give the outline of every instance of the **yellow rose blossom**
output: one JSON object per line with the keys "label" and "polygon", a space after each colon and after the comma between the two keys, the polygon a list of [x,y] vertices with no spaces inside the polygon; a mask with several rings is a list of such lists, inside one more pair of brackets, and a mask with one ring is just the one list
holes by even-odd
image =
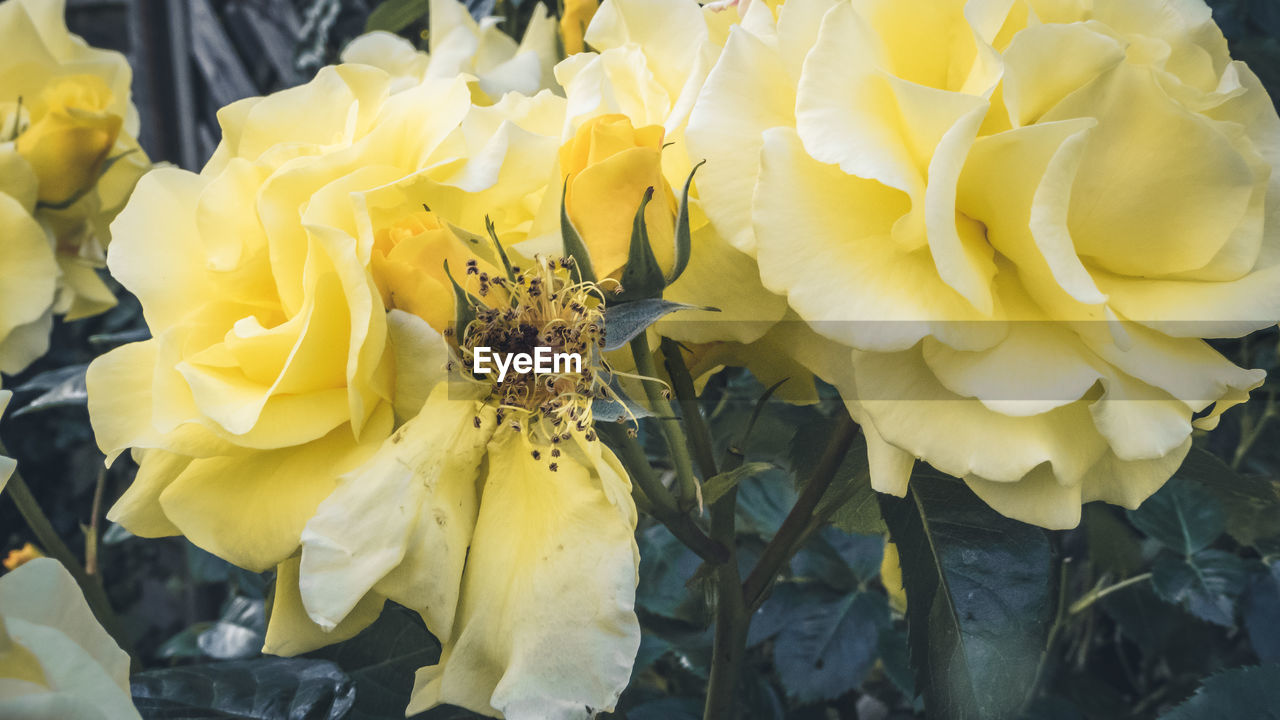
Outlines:
{"label": "yellow rose blossom", "polygon": [[243,100],[220,111],[224,139],[200,174],[161,168],[146,175],[117,223],[108,261],[115,276],[140,299],[153,339],[123,346],[95,360],[88,373],[89,408],[98,443],[111,461],[130,447],[141,467],[137,479],[108,515],[143,537],[182,533],[199,546],[243,567],[262,571],[282,563],[296,551],[302,527],[342,473],[363,462],[392,431],[395,366],[382,298],[368,271],[377,230],[363,201],[352,195],[417,173],[456,128],[471,104],[464,81],[431,81],[391,94],[387,73],[364,65],[324,68],[311,83],[266,97]]}
{"label": "yellow rose blossom", "polygon": [[376,31],[355,38],[343,51],[342,62],[368,64],[385,70],[393,76],[397,89],[427,78],[452,79],[462,74],[471,80],[474,101],[478,104],[491,104],[510,91],[529,95],[557,87],[552,70],[558,58],[555,21],[540,1],[535,7],[524,35],[518,43],[499,28],[501,18],[489,17],[477,22],[464,4],[455,0],[430,0],[428,8],[429,17],[428,52],[419,51],[408,41],[390,32]]}
{"label": "yellow rose blossom", "polygon": [[[45,351],[51,315],[61,313],[73,320],[98,313],[116,304],[113,296],[96,273],[103,264],[103,249],[109,241],[108,225],[149,163],[136,141],[138,116],[130,101],[131,70],[121,54],[93,48],[66,30],[63,0],[11,0],[0,5],[0,44],[9,49],[0,62],[0,193],[17,202],[38,224],[57,261],[52,280],[58,293],[51,303],[42,287],[17,306],[0,302],[0,370],[14,373]],[[22,237],[21,244],[29,244],[30,225],[10,217],[3,219],[4,234]],[[12,312],[27,318],[15,332],[4,317]],[[28,285],[50,274],[48,270],[28,268]]]}
{"label": "yellow rose blossom", "polygon": [[587,28],[600,5],[600,0],[565,0],[563,7],[563,12],[560,22],[561,35],[565,54],[570,55],[585,51],[584,36]]}
{"label": "yellow rose blossom", "polygon": [[[3,564],[4,568],[11,571],[21,566],[34,559],[45,557],[43,553],[31,543],[27,542],[22,547],[11,550],[0,564]],[[3,471],[0,471],[0,475],[3,475]],[[1,485],[4,480],[0,480]],[[9,472],[11,473],[12,467]]]}
{"label": "yellow rose blossom", "polygon": [[129,677],[130,658],[98,623],[72,576],[58,561],[39,557],[0,577],[0,717],[39,720],[120,720],[141,718],[131,701]]}
{"label": "yellow rose blossom", "polygon": [[599,115],[582,124],[574,135],[560,150],[560,166],[565,182],[564,209],[589,250],[593,267],[598,277],[616,277],[627,262],[634,216],[648,187],[656,191],[645,211],[646,226],[655,257],[664,272],[670,272],[674,258],[674,228],[678,202],[660,170],[664,129],[657,125],[636,128],[625,115]]}
{"label": "yellow rose blossom", "polygon": [[[589,388],[529,387],[545,403],[497,412],[502,402],[443,381],[455,308],[443,261],[473,291],[502,279],[490,231],[507,247],[559,233],[555,170],[565,103],[546,90],[531,99],[511,92],[491,106],[473,106],[466,78],[405,83],[367,64],[325,68],[307,85],[233,105],[220,112],[224,140],[201,174],[162,169],[146,176],[118,222],[109,261],[120,280],[139,297],[155,339],[125,346],[95,361],[89,371],[90,413],[100,445],[111,458],[132,447],[141,470],[109,516],[140,535],[184,534],[196,544],[246,568],[278,570],[265,651],[292,655],[349,637],[373,620],[387,597],[419,611],[447,649],[442,664],[424,670],[413,706],[450,702],[512,717],[578,717],[613,704],[629,676],[639,634],[633,610],[636,564],[629,484],[615,459],[589,436]],[[490,302],[519,299],[518,318],[549,317],[531,282],[523,294],[496,287],[482,294]],[[561,296],[578,327],[600,326],[584,288],[565,285]],[[543,280],[547,289],[568,281],[568,269],[542,266]],[[548,660],[551,639],[572,637],[577,649]],[[527,274],[537,269],[513,250],[509,257]]]}
{"label": "yellow rose blossom", "polygon": [[67,202],[95,183],[109,154],[115,146],[124,119],[111,112],[112,94],[105,81],[94,74],[61,78],[49,85],[32,104],[31,117],[39,117],[16,137],[16,150],[30,163],[38,182],[38,200],[43,203],[55,205]]}
{"label": "yellow rose blossom", "polygon": [[1193,427],[1207,428],[1262,381],[1263,372],[1238,369],[1201,339],[1244,335],[1280,319],[1280,227],[1272,217],[1280,197],[1280,120],[1253,72],[1228,56],[1225,42],[1201,0],[963,2],[787,0],[776,20],[752,3],[703,87],[687,131],[692,154],[709,160],[698,179],[705,210],[729,243],[757,257],[761,280],[816,332],[815,341],[794,346],[793,354],[839,388],[867,436],[875,488],[902,495],[915,457],[964,480],[981,498],[1006,515],[1054,529],[1077,525],[1082,502],[1099,499],[1133,508],[1162,485],[1187,453]]}

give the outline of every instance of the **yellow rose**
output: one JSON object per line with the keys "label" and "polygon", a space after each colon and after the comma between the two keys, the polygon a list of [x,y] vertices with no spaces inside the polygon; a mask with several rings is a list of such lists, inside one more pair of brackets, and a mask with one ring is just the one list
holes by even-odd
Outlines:
{"label": "yellow rose", "polygon": [[1183,460],[1194,427],[1207,428],[1262,381],[1263,372],[1242,370],[1210,348],[1202,338],[1236,337],[1273,324],[1280,315],[1280,227],[1269,217],[1280,198],[1280,119],[1252,71],[1231,57],[1203,2],[1019,0],[996,8],[970,2],[787,0],[776,20],[756,11],[734,31],[698,98],[687,133],[692,154],[709,159],[697,179],[705,210],[728,241],[757,257],[763,285],[780,294],[818,336],[793,354],[839,388],[867,435],[874,484],[881,491],[904,494],[914,457],[962,479],[980,496],[1005,515],[1057,529],[1078,524],[1081,503],[1099,499],[1133,508],[1162,485]]}
{"label": "yellow rose", "polygon": [[130,658],[98,623],[71,575],[58,561],[39,557],[0,577],[0,716],[50,720],[73,718],[116,720],[140,717],[131,700],[129,677]]}
{"label": "yellow rose", "polygon": [[600,4],[599,0],[565,0],[560,25],[563,46],[566,54],[571,55],[585,50],[584,38],[585,33]]}
{"label": "yellow rose", "polygon": [[357,37],[342,52],[342,62],[372,65],[391,73],[396,90],[426,78],[452,79],[463,74],[472,82],[473,99],[477,104],[490,105],[510,91],[529,95],[557,87],[552,70],[558,58],[555,22],[540,1],[535,7],[519,44],[499,28],[500,18],[489,17],[477,22],[464,4],[456,0],[429,0],[428,52],[419,51],[408,41],[392,33],[377,31]]}
{"label": "yellow rose", "polygon": [[123,121],[121,117],[110,112],[112,94],[102,78],[92,75],[61,77],[47,87],[33,106],[32,117],[39,117],[17,137],[16,148],[32,167],[39,182],[38,198],[40,202],[53,205],[64,203],[82,193],[96,182],[108,155],[115,146]]}
{"label": "yellow rose", "polygon": [[106,228],[148,163],[134,139],[138,129],[138,116],[129,99],[131,72],[122,54],[89,47],[65,27],[63,0],[11,0],[0,4],[0,46],[8,49],[0,58],[0,232],[11,246],[0,250],[0,371],[16,373],[45,351],[53,314],[75,319],[102,312],[116,303],[114,297],[96,273],[103,266],[103,248],[110,238]]}
{"label": "yellow rose", "polygon": [[560,168],[567,182],[564,201],[566,211],[590,253],[593,267],[598,277],[617,277],[627,260],[634,218],[647,188],[654,188],[654,196],[645,211],[646,226],[654,255],[664,272],[670,272],[674,257],[674,227],[677,205],[674,194],[662,175],[661,161],[664,132],[661,126],[634,127],[624,115],[600,115],[584,123],[560,151]]}
{"label": "yellow rose", "polygon": [[132,447],[141,467],[137,479],[109,515],[143,537],[181,533],[198,545],[243,567],[264,571],[294,554],[303,525],[343,472],[361,463],[392,430],[394,363],[382,297],[368,270],[379,229],[409,214],[381,215],[359,194],[416,173],[456,127],[470,105],[464,82],[432,82],[390,94],[387,74],[363,65],[324,68],[311,83],[266,97],[244,100],[220,111],[224,139],[200,175],[176,169],[158,169],[145,176],[116,223],[108,261],[114,275],[140,299],[153,339],[123,346],[95,360],[87,376],[90,413],[100,447],[112,459]]}
{"label": "yellow rose", "polygon": [[[108,515],[141,536],[184,534],[194,543],[246,568],[278,570],[265,651],[292,655],[349,637],[375,619],[387,597],[419,611],[446,648],[441,662],[422,671],[412,707],[450,702],[493,714],[581,717],[586,707],[611,707],[628,678],[640,635],[633,609],[637,559],[633,537],[636,518],[626,475],[589,429],[590,397],[579,374],[548,385],[446,382],[449,355],[478,340],[454,329],[452,347],[443,338],[455,316],[454,292],[443,269],[496,309],[485,317],[496,340],[510,321],[586,345],[602,327],[595,295],[568,284],[569,270],[519,255],[514,246],[560,239],[555,167],[565,103],[547,91],[530,99],[511,92],[491,106],[472,106],[466,77],[406,84],[369,65],[326,67],[307,85],[235,104],[221,111],[224,139],[201,174],[165,169],[147,175],[117,222],[108,264],[139,298],[154,339],[122,347],[95,361],[89,371],[90,412],[99,444],[111,458],[130,447],[141,465],[136,480]],[[531,283],[490,290],[507,279],[488,231],[492,230]],[[548,654],[550,643],[571,643],[576,652]],[[582,622],[582,602],[593,605],[593,621]],[[565,412],[540,415],[548,402]]]}

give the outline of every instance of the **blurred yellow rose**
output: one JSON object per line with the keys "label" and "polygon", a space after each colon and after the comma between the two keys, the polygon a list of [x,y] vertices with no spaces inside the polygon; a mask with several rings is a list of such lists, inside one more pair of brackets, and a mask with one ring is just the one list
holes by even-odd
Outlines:
{"label": "blurred yellow rose", "polygon": [[565,54],[570,55],[585,51],[584,34],[600,4],[600,0],[565,0],[563,7],[563,12],[560,22],[561,35]]}
{"label": "blurred yellow rose", "polygon": [[[11,550],[0,564],[7,570],[11,571],[35,559],[45,557],[45,555],[31,543],[27,542],[22,547]],[[5,478],[5,471],[0,468],[0,485],[2,485]],[[11,474],[12,468],[9,471]]]}
{"label": "blurred yellow rose", "polygon": [[890,542],[886,542],[880,570],[881,582],[888,594],[890,606],[899,613],[905,613],[907,606],[907,599],[902,580],[902,572],[899,555],[896,544]]}
{"label": "blurred yellow rose", "polygon": [[116,301],[96,272],[103,266],[103,249],[109,240],[108,225],[149,163],[134,139],[138,130],[137,114],[129,100],[130,70],[122,54],[92,48],[68,31],[63,20],[64,0],[11,0],[0,4],[0,46],[7,50],[0,58],[0,231],[7,239],[0,251],[0,372],[17,373],[46,351],[53,314],[64,314],[71,320],[103,312]]}
{"label": "blurred yellow rose", "polygon": [[37,118],[16,138],[16,149],[30,164],[39,182],[38,201],[52,205],[65,203],[85,191],[96,182],[108,155],[115,146],[124,119],[110,112],[112,93],[102,78],[92,75],[61,77],[45,88],[32,108],[31,115]]}
{"label": "blurred yellow rose", "polygon": [[1184,458],[1193,427],[1209,428],[1262,381],[1263,372],[1242,370],[1210,348],[1201,338],[1238,337],[1280,319],[1280,227],[1271,216],[1280,198],[1280,119],[1252,71],[1231,59],[1208,8],[1199,0],[965,2],[787,0],[775,21],[755,3],[730,38],[698,98],[687,132],[691,153],[709,160],[697,178],[704,210],[734,247],[755,254],[764,286],[783,295],[816,336],[792,349],[795,357],[838,386],[867,435],[874,485],[881,491],[904,494],[914,457],[960,478],[1005,515],[1057,529],[1077,525],[1082,502],[1099,499],[1133,508],[1162,485]]}
{"label": "blurred yellow rose", "polygon": [[131,701],[129,676],[130,658],[97,622],[73,578],[58,561],[39,557],[0,577],[0,716],[36,720],[96,719],[107,720],[141,718]]}
{"label": "blurred yellow rose", "polygon": [[457,0],[429,0],[428,52],[419,51],[407,40],[389,32],[375,31],[356,38],[342,52],[342,62],[373,65],[391,73],[396,90],[426,78],[451,80],[461,75],[467,77],[471,84],[473,99],[477,104],[487,105],[496,102],[509,91],[533,95],[541,90],[557,88],[553,68],[558,59],[555,21],[540,1],[535,7],[519,44],[500,29],[501,18],[488,17],[476,22],[465,5]]}
{"label": "blurred yellow rose", "polygon": [[560,167],[565,180],[565,209],[591,255],[592,264],[598,277],[617,277],[627,260],[634,218],[648,187],[656,191],[645,211],[646,226],[654,255],[665,274],[670,272],[674,258],[674,227],[678,202],[660,170],[664,129],[655,125],[635,128],[625,115],[599,115],[582,124],[574,136],[559,149]]}

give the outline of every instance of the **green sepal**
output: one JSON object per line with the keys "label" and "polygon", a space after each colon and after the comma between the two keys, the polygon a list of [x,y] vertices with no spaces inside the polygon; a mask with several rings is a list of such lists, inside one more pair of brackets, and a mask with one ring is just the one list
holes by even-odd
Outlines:
{"label": "green sepal", "polygon": [[459,345],[462,343],[466,329],[476,317],[476,307],[480,301],[459,285],[452,274],[447,260],[444,260],[444,268],[454,289],[455,299],[455,327],[456,339]]}
{"label": "green sepal", "polygon": [[659,296],[666,283],[651,246],[644,216],[645,211],[654,194],[654,187],[648,187],[645,192],[634,218],[627,263],[621,275],[622,290],[614,299],[619,302],[627,302]]}
{"label": "green sepal", "polygon": [[593,283],[597,281],[590,255],[579,233],[568,216],[565,202],[568,178],[566,177],[563,188],[560,215],[560,221],[564,250],[567,256],[573,259],[581,281]]}
{"label": "green sepal", "polygon": [[667,280],[667,285],[674,283],[683,273],[687,267],[691,253],[691,233],[689,215],[689,193],[694,176],[698,169],[707,161],[702,159],[691,171],[685,182],[682,193],[681,202],[676,222],[674,259],[672,271]]}
{"label": "green sepal", "polygon": [[497,252],[509,280],[514,283],[516,280],[516,271],[511,263],[507,254],[501,242],[497,236],[496,227],[488,215],[485,215],[485,224],[486,230]]}
{"label": "green sepal", "polygon": [[605,343],[602,349],[606,352],[619,349],[625,346],[634,338],[664,316],[682,310],[718,311],[717,308],[684,304],[657,298],[650,298],[627,303],[607,305],[604,312],[605,332]]}

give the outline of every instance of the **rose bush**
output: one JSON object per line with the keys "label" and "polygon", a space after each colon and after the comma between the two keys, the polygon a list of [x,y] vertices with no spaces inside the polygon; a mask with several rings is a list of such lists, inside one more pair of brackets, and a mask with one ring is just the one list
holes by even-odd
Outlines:
{"label": "rose bush", "polygon": [[1240,336],[1280,319],[1280,177],[1280,125],[1270,99],[1248,67],[1232,60],[1207,8],[1201,1],[943,3],[789,0],[774,14],[756,2],[731,35],[694,108],[688,133],[692,155],[709,160],[698,183],[705,210],[731,244],[756,256],[764,286],[783,295],[814,336],[794,346],[795,357],[838,386],[868,436],[873,482],[880,491],[903,494],[914,457],[958,477],[1005,515],[1053,528],[1074,527],[1083,502],[1101,499],[1133,508],[1162,485],[1186,455],[1193,428],[1212,428],[1220,414],[1261,383],[1263,372],[1238,369],[1202,339]]}
{"label": "rose bush", "polygon": [[121,54],[93,48],[66,30],[62,0],[14,0],[0,4],[0,44],[9,49],[0,60],[0,226],[7,241],[0,248],[0,371],[16,373],[45,352],[53,314],[65,314],[70,320],[99,313],[115,304],[115,299],[97,274],[109,236],[108,225],[149,163],[134,139],[138,131],[137,113],[130,101],[131,70]]}
{"label": "rose bush", "polygon": [[57,560],[37,558],[0,577],[0,712],[3,716],[36,720],[115,720],[140,717],[130,698],[129,657],[99,624],[69,572]]}

